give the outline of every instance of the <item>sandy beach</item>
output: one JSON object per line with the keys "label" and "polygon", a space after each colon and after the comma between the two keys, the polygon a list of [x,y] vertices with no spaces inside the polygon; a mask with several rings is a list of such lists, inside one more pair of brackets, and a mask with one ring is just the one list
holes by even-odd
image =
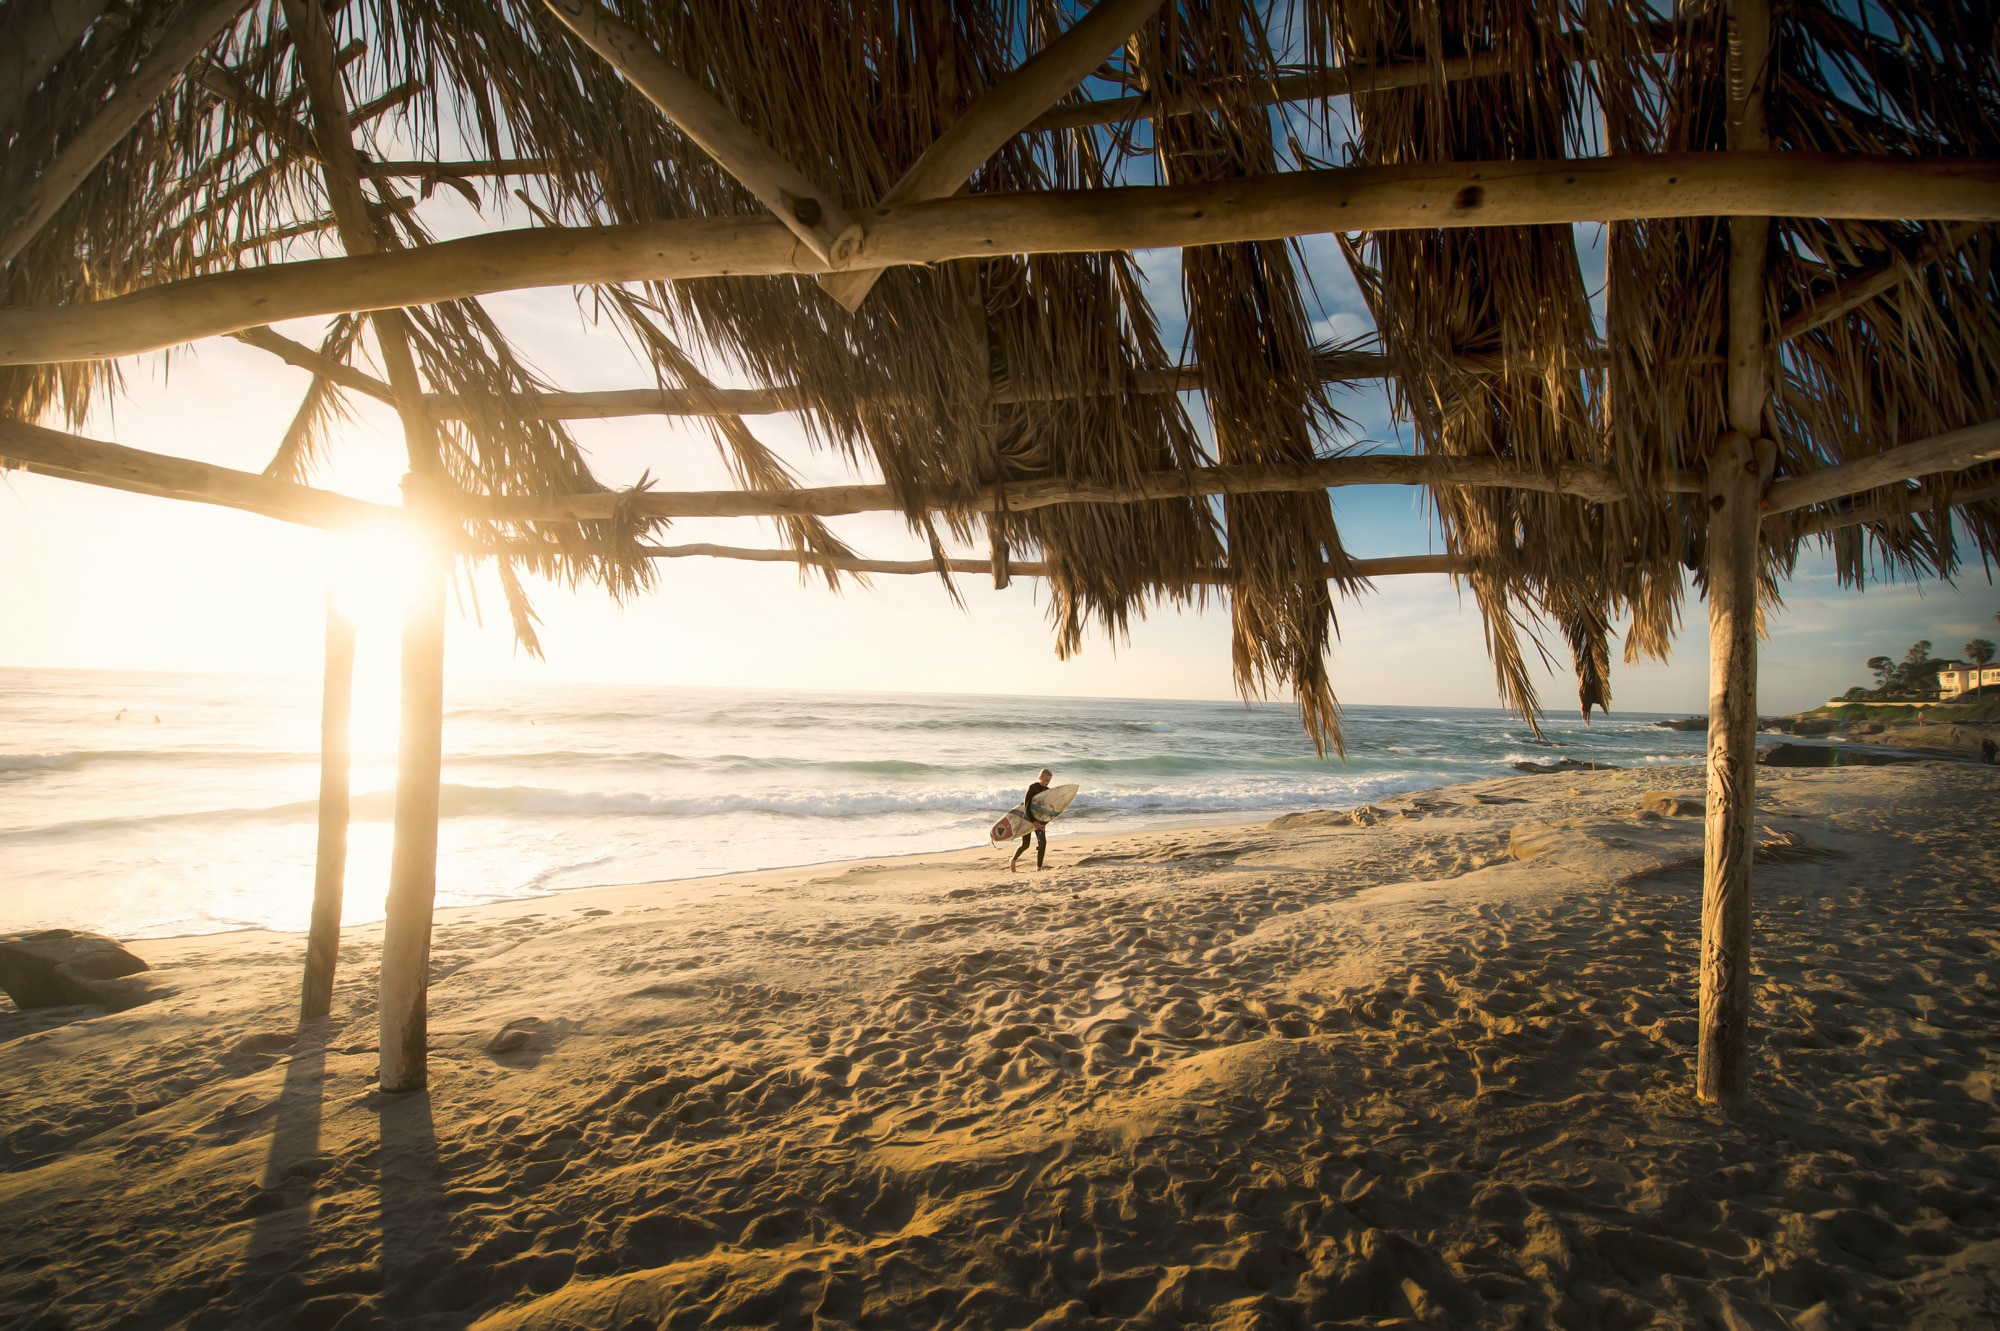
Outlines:
{"label": "sandy beach", "polygon": [[0,1012],[0,1322],[27,1327],[647,1327],[1992,1326],[2000,1315],[2000,862],[1990,831],[2000,769],[1934,761],[1900,767],[1762,772],[1753,1102],[1733,1115],[1698,1106],[1691,1092],[1701,833],[1698,767],[1513,777],[1260,824],[1053,841],[1049,873],[1013,875],[987,850],[568,894],[440,913],[433,956],[431,1089],[390,1098],[374,1090],[378,930],[348,932],[330,1020],[296,1025],[301,938],[254,932],[135,944],[162,998],[127,1011]]}

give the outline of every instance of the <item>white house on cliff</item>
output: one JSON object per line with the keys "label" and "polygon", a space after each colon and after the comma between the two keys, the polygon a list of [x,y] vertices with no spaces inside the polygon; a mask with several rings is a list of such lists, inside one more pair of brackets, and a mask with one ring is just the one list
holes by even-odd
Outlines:
{"label": "white house on cliff", "polygon": [[1949,701],[1971,690],[1985,686],[2000,686],[2000,664],[1990,663],[1984,665],[1953,662],[1939,670],[1937,677],[1942,701]]}

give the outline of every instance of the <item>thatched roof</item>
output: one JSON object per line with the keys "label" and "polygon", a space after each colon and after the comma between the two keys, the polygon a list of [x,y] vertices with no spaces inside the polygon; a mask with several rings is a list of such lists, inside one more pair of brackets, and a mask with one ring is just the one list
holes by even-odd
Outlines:
{"label": "thatched roof", "polygon": [[[1446,190],[1437,212],[1343,236],[1380,337],[1372,348],[1315,347],[1291,221],[1185,251],[1186,348],[1171,347],[1125,250],[990,240],[945,263],[892,266],[850,312],[794,244],[798,272],[603,282],[579,290],[584,306],[641,351],[665,390],[704,390],[703,361],[784,392],[815,444],[871,464],[936,554],[987,525],[998,548],[1042,564],[1064,653],[1094,626],[1116,632],[1150,603],[1202,597],[1225,569],[1239,685],[1292,691],[1315,738],[1340,743],[1327,657],[1336,597],[1363,593],[1321,487],[1209,495],[1191,479],[1205,467],[1299,470],[1353,446],[1326,379],[1341,354],[1370,353],[1424,455],[1491,460],[1531,477],[1588,473],[1615,487],[1615,501],[1497,485],[1432,488],[1445,544],[1480,604],[1504,698],[1535,708],[1521,628],[1551,625],[1572,651],[1583,709],[1607,705],[1610,625],[1629,616],[1628,654],[1667,651],[1706,530],[1698,477],[1724,430],[1726,224],[1672,194],[1712,165],[1656,156],[1727,149],[1723,5],[1690,2],[1666,25],[1651,4],[1175,0],[1133,7],[1132,37],[1040,124],[980,159],[968,197],[1185,187],[1174,199],[1264,200],[1272,177]],[[295,28],[327,22],[348,108],[419,164],[362,161],[372,245],[388,252],[431,247],[421,200],[443,187],[547,229],[771,216],[756,196],[539,0],[355,0],[321,9],[317,0],[0,0],[22,54],[0,74],[0,324],[216,274],[361,251],[340,227]],[[2000,76],[2000,25],[1986,4],[1858,7],[1833,0],[1777,0],[1767,106],[1771,150],[1915,162],[1972,158],[1949,203],[1909,192],[1910,220],[1865,220],[1867,176],[1822,157],[1769,165],[1770,177],[1830,182],[1773,224],[1767,282],[1777,477],[1796,479],[2000,417]],[[1056,0],[616,0],[637,36],[825,196],[783,221],[796,232],[842,211],[885,233],[897,217],[956,217],[951,203],[872,211],[928,148],[1083,12]],[[457,400],[437,424],[444,475],[467,495],[555,498],[603,491],[542,383],[474,296],[412,305],[406,333],[425,391]],[[1996,553],[1995,469],[1982,465],[1885,472],[1868,492],[1838,489],[1763,523],[1769,597],[1808,543],[1830,544],[1850,583],[1881,570],[1942,576]],[[469,547],[495,552],[522,633],[533,633],[516,568],[635,592],[651,578],[643,506],[617,502],[592,520],[464,518]],[[1514,207],[1502,174],[1424,172],[1425,163],[1548,163],[1531,181],[1608,180],[1575,217],[1646,218],[1613,223],[1601,330],[1568,222],[1478,227],[1482,208]],[[0,417],[72,424],[118,383],[108,358],[0,368]],[[267,474],[309,480],[353,379],[319,377]],[[746,489],[783,492],[793,478],[737,416],[706,415]],[[785,540],[831,578],[854,556],[804,507],[782,517]],[[1153,496],[992,511],[1026,481]],[[341,313],[318,352],[355,366],[369,317]],[[1710,198],[1751,198],[1757,173],[1722,160]],[[1200,400],[1158,388],[1184,356],[1199,367]],[[1054,201],[1074,217],[1098,216],[1086,198]]]}

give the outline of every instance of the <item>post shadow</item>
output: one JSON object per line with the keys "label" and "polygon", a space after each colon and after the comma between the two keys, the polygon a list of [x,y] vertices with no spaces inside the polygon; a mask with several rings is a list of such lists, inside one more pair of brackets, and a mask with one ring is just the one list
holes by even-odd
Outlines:
{"label": "post shadow", "polygon": [[248,1204],[257,1210],[242,1262],[245,1268],[289,1269],[303,1264],[311,1255],[311,1181],[323,1171],[320,1146],[326,1051],[330,1022],[323,1018],[299,1022],[291,1055],[279,1093],[270,1145],[257,1190]]}
{"label": "post shadow", "polygon": [[[438,1308],[418,1308],[417,1295],[430,1283],[453,1269],[455,1256],[444,1204],[444,1188],[428,1089],[408,1094],[385,1094],[379,1099],[380,1143],[378,1166],[381,1245],[379,1256],[382,1292],[380,1312],[392,1322]],[[445,1292],[443,1302],[454,1302]],[[426,1295],[426,1304],[438,1301]]]}

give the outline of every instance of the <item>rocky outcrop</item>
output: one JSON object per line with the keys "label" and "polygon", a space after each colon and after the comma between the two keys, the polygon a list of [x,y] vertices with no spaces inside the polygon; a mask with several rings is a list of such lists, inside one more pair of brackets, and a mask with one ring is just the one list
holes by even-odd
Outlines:
{"label": "rocky outcrop", "polygon": [[1793,768],[1813,768],[1847,766],[1883,766],[1923,761],[1920,755],[1902,754],[1842,746],[1797,745],[1781,742],[1760,752],[1758,762],[1763,766]]}
{"label": "rocky outcrop", "polygon": [[1549,774],[1584,771],[1615,771],[1623,769],[1607,764],[1577,760],[1566,757],[1553,762],[1541,763],[1529,761],[1516,762],[1513,766],[1516,771],[1531,774]]}
{"label": "rocky outcrop", "polygon": [[153,995],[148,986],[124,978],[149,970],[148,964],[111,938],[97,934],[55,929],[0,937],[0,986],[20,1009],[91,1004],[124,1009]]}
{"label": "rocky outcrop", "polygon": [[1797,715],[1759,718],[1759,729],[1767,732],[1789,734],[1805,737],[1817,737],[1829,735],[1843,730],[1843,723],[1832,717],[1801,714]]}

